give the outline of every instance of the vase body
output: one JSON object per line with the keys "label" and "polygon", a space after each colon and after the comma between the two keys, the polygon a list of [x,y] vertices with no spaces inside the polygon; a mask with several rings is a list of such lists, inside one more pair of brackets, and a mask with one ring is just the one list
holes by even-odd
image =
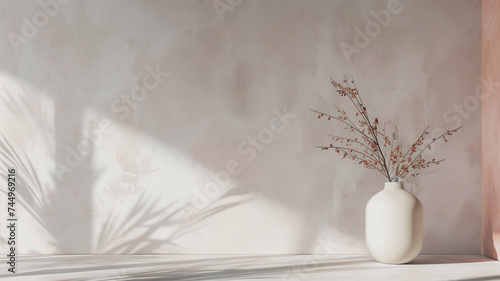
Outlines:
{"label": "vase body", "polygon": [[368,202],[366,206],[365,227],[366,225],[366,242],[372,256],[379,262],[391,264],[400,264],[409,262],[415,258],[419,253],[421,249],[423,240],[423,208],[421,202],[413,195],[405,190],[403,183],[397,182],[386,182],[384,189],[373,196]]}

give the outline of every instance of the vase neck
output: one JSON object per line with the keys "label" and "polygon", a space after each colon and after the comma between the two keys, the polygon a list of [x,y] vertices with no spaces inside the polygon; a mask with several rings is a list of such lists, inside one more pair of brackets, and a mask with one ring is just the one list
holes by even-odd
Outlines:
{"label": "vase neck", "polygon": [[386,190],[399,190],[404,189],[404,183],[402,182],[386,182],[384,188]]}

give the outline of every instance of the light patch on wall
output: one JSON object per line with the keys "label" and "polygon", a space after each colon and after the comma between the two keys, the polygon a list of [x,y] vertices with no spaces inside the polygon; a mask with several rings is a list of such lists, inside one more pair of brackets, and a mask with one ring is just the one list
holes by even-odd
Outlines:
{"label": "light patch on wall", "polygon": [[[196,190],[202,190],[201,185],[208,180],[206,167],[190,159],[189,155],[155,138],[145,134],[133,127],[117,123],[115,132],[107,136],[102,146],[95,151],[95,156],[92,160],[92,169],[99,170],[99,176],[96,180],[95,187],[92,197],[92,208],[95,216],[93,220],[97,230],[92,234],[92,247],[96,252],[109,253],[141,253],[150,247],[153,240],[157,242],[155,252],[169,252],[171,247],[168,243],[179,235],[179,231],[187,228],[183,217],[184,205],[192,200]],[[152,232],[146,225],[153,225],[157,227]]]}

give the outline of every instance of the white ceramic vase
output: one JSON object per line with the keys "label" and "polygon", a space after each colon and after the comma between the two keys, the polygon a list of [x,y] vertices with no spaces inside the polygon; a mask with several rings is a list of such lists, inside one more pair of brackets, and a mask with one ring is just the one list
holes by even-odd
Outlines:
{"label": "white ceramic vase", "polygon": [[368,202],[366,206],[366,242],[373,258],[382,263],[393,264],[400,264],[409,262],[415,258],[419,253],[421,249],[423,240],[423,208],[420,200],[404,189],[404,184],[399,182],[386,182],[384,189],[373,196]]}

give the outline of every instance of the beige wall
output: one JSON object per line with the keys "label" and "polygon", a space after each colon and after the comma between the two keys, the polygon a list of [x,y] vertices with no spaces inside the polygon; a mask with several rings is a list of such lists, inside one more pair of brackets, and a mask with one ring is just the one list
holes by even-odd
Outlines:
{"label": "beige wall", "polygon": [[500,2],[496,1],[482,1],[482,73],[483,77],[491,77],[496,81],[497,85],[491,88],[487,87],[483,87],[482,132],[482,184],[483,188],[482,195],[482,217],[483,221],[482,240],[483,254],[493,258],[498,259],[498,251],[500,247],[500,152],[499,144],[500,120],[500,89],[498,88],[500,79]]}
{"label": "beige wall", "polygon": [[[126,1],[59,1],[42,7],[39,1],[4,1],[0,2],[0,131],[13,148],[14,158],[3,158],[1,172],[8,166],[16,167],[23,186],[18,191],[20,225],[18,235],[20,240],[19,253],[95,253],[278,254],[326,252],[342,254],[367,253],[364,238],[364,207],[370,196],[383,188],[384,178],[313,146],[330,143],[328,134],[343,132],[341,127],[317,118],[309,109],[330,110],[339,100],[328,80],[353,74],[372,116],[388,122],[388,127],[397,123],[407,145],[429,124],[432,130],[465,126],[445,144],[434,146],[431,157],[448,159],[441,165],[428,169],[421,177],[408,179],[405,186],[420,198],[425,210],[423,254],[476,254],[481,252],[481,151],[480,105],[475,93],[481,72],[481,7],[479,1],[295,1],[284,0]],[[5,249],[6,232],[1,231],[0,248]],[[6,206],[5,197],[0,195],[1,210]],[[0,212],[0,221],[5,221],[5,211]],[[287,112],[284,123],[277,118]]]}

